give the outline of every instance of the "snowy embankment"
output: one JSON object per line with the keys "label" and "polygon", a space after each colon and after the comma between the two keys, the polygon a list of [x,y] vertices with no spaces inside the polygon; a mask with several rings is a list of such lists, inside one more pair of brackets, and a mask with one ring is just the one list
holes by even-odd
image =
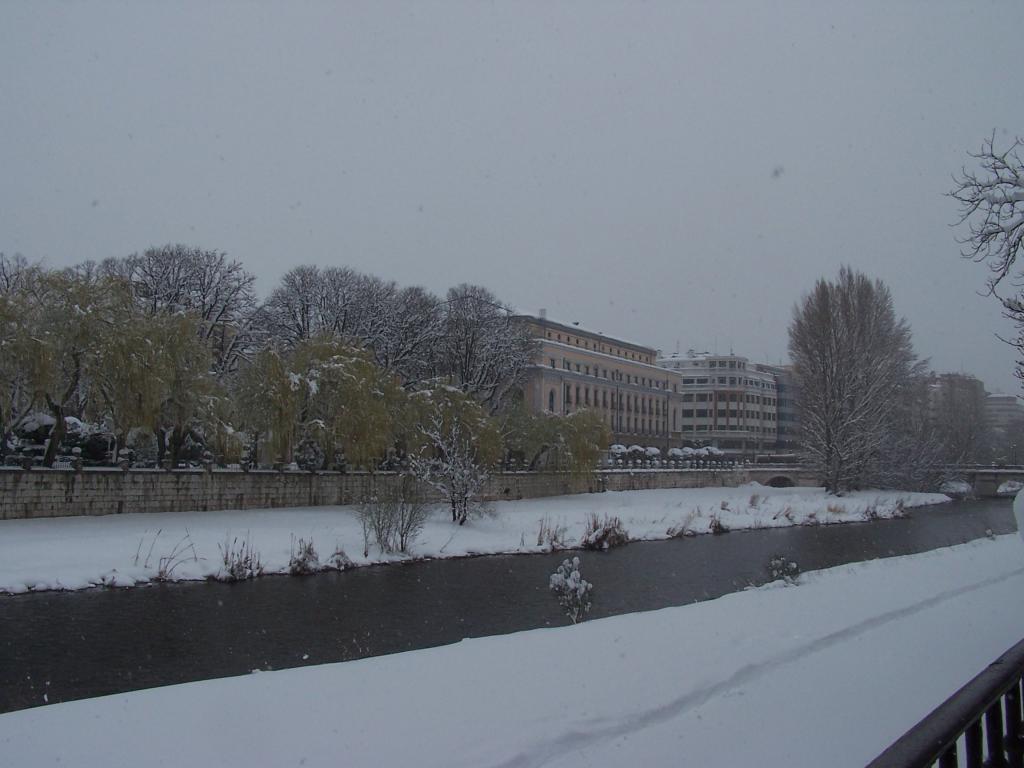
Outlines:
{"label": "snowy embankment", "polygon": [[159,579],[192,580],[218,577],[224,569],[222,549],[247,542],[261,561],[265,573],[286,572],[300,538],[314,543],[321,564],[363,565],[417,558],[437,558],[496,553],[525,553],[549,550],[552,537],[566,548],[582,541],[590,515],[618,517],[632,540],[654,540],[676,535],[704,534],[719,525],[735,530],[805,524],[841,523],[896,516],[905,508],[948,501],[946,495],[870,490],[838,498],[813,488],[774,489],[754,484],[740,487],[613,492],[494,503],[487,514],[458,527],[452,524],[445,508],[437,507],[409,555],[383,554],[372,544],[365,556],[362,527],[354,507],[333,507],[155,514],[0,521],[0,592],[12,593],[51,589],[80,589],[98,585],[129,586]]}
{"label": "snowy embankment", "polygon": [[76,765],[84,768],[149,765],[285,766],[398,765],[433,766],[862,766],[1024,634],[1024,612],[1015,609],[1024,590],[1024,547],[1015,535],[920,554],[843,566],[802,575],[798,586],[771,585],[684,607],[613,617],[573,626],[463,641],[454,645],[356,661],[187,684],[37,708],[0,716],[0,751],[8,765]]}

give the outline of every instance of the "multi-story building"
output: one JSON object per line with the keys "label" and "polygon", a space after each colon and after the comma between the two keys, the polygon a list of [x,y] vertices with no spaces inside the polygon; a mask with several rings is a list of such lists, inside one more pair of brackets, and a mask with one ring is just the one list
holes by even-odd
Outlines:
{"label": "multi-story building", "polygon": [[578,324],[557,322],[546,317],[546,312],[542,309],[539,317],[521,315],[516,317],[539,343],[537,357],[524,386],[525,403],[531,410],[566,415],[582,408],[590,408],[601,414],[613,432],[615,443],[641,443],[646,446],[670,447],[670,399],[678,390],[675,377],[656,364],[657,351],[652,348],[582,328]]}
{"label": "multi-story building", "polygon": [[756,453],[775,448],[778,435],[778,397],[776,373],[771,366],[752,363],[745,357],[732,354],[718,355],[690,351],[684,356],[675,355],[659,359],[658,366],[678,376],[679,405],[678,439],[685,443],[706,445],[747,453]]}
{"label": "multi-story building", "polygon": [[1017,396],[997,393],[987,395],[985,406],[986,423],[992,430],[1005,431],[1019,425],[1024,418],[1024,407]]}
{"label": "multi-story building", "polygon": [[774,450],[784,434],[783,449],[795,447],[796,415],[793,390],[788,368],[755,363],[742,356],[700,353],[660,358],[656,349],[548,318],[542,309],[539,316],[520,315],[515,317],[538,342],[537,356],[523,386],[526,405],[533,411],[566,415],[586,407],[599,413],[613,432],[613,442],[657,447],[708,446],[751,455]]}

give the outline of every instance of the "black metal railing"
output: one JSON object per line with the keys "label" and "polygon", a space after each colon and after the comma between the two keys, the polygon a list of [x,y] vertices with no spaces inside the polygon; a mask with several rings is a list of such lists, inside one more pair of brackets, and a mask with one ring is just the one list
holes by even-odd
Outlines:
{"label": "black metal railing", "polygon": [[1022,678],[1024,674],[1024,639],[1001,656],[904,735],[870,764],[867,768],[921,768],[937,764],[941,768],[957,768],[962,762],[968,768],[997,767],[1024,768],[1024,729],[1022,725]]}

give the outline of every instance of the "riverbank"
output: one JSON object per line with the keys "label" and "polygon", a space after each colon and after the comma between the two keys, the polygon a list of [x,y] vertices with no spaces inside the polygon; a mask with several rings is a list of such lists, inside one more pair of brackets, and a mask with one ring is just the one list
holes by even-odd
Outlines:
{"label": "riverbank", "polygon": [[589,621],[579,625],[463,641],[453,645],[357,661],[206,681],[35,708],[0,716],[0,753],[16,765],[72,764],[90,768],[152,764],[333,766],[339,764],[446,766],[786,765],[793,766],[862,766],[1024,634],[1024,615],[1009,610],[1024,589],[1024,550],[1015,534],[920,554],[847,565],[802,575],[798,587],[773,585],[687,606]]}
{"label": "riverbank", "polygon": [[408,555],[381,553],[373,544],[365,551],[362,528],[354,507],[330,507],[138,514],[95,517],[0,521],[0,592],[14,594],[30,591],[83,589],[98,586],[127,587],[159,580],[198,580],[224,577],[223,550],[246,545],[257,555],[264,573],[287,573],[300,539],[313,542],[321,567],[350,567],[423,558],[440,558],[503,553],[538,553],[556,547],[573,548],[585,538],[590,517],[618,517],[631,540],[655,540],[677,535],[700,535],[715,531],[852,522],[897,516],[911,507],[948,501],[944,495],[889,491],[862,491],[839,498],[813,488],[776,489],[753,484],[732,488],[669,489],[566,496],[489,504],[486,512],[460,527],[452,524],[444,507],[437,507]]}

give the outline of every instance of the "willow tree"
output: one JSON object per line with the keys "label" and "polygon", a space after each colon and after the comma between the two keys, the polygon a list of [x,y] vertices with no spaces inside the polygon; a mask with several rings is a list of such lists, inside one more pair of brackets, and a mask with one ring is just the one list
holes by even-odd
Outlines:
{"label": "willow tree", "polygon": [[303,403],[298,427],[307,437],[318,440],[328,457],[340,448],[348,464],[374,470],[394,444],[397,432],[397,416],[402,413],[406,395],[394,375],[378,366],[369,352],[323,336],[319,336],[296,345],[291,357],[291,368],[298,381]]}
{"label": "willow tree", "polygon": [[250,432],[255,458],[258,462],[259,447],[261,436],[274,461],[285,462],[290,461],[301,403],[298,379],[292,375],[285,355],[277,348],[269,347],[262,350],[248,363],[242,367],[236,383],[234,393],[238,408],[238,423]]}
{"label": "willow tree", "polygon": [[122,282],[107,278],[100,278],[88,271],[66,270],[42,275],[27,302],[27,313],[23,329],[23,365],[31,390],[31,402],[47,409],[54,421],[44,459],[45,466],[51,466],[66,432],[66,416],[81,416],[88,402],[92,372],[101,370],[100,356],[103,345],[114,339],[118,319],[127,316],[131,298]]}
{"label": "willow tree", "polygon": [[89,379],[97,394],[102,410],[110,422],[115,439],[115,459],[126,445],[129,431],[133,428],[153,425],[159,413],[170,374],[165,347],[169,335],[161,318],[132,318],[130,322],[120,322],[107,327],[99,339]]}
{"label": "willow tree", "polygon": [[561,442],[565,447],[567,468],[572,472],[578,474],[587,474],[594,471],[602,454],[611,441],[611,430],[597,411],[589,409],[582,409],[560,419]]}
{"label": "willow tree", "polygon": [[200,335],[201,320],[197,315],[180,313],[168,315],[155,315],[143,318],[140,322],[151,330],[151,342],[158,345],[159,363],[160,406],[153,421],[159,462],[169,451],[171,466],[176,466],[186,438],[192,426],[196,424],[212,428],[215,433],[220,429],[220,395],[213,371],[214,357],[208,343]]}

